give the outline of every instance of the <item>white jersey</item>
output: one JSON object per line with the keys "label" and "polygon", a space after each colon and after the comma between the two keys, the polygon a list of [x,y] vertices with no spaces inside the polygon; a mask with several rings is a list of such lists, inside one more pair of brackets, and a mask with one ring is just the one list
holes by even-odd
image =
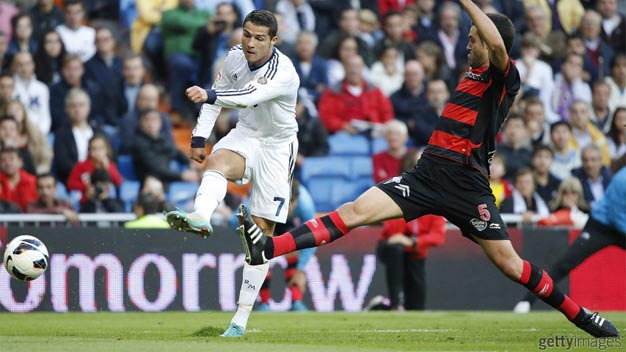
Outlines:
{"label": "white jersey", "polygon": [[83,63],[87,61],[96,53],[95,40],[95,29],[87,26],[81,26],[75,30],[71,29],[64,25],[58,25],[55,30],[60,36],[65,48],[66,52],[74,55],[78,55]]}
{"label": "white jersey", "polygon": [[261,66],[253,69],[250,68],[242,50],[242,45],[237,45],[230,50],[226,58],[212,89],[215,90],[217,98],[214,104],[203,104],[193,136],[198,137],[209,138],[214,122],[222,107],[239,109],[239,120],[236,127],[243,135],[260,139],[262,146],[277,146],[289,143],[296,139],[298,127],[295,118],[295,109],[299,82],[299,78],[290,59],[275,48],[269,60]]}

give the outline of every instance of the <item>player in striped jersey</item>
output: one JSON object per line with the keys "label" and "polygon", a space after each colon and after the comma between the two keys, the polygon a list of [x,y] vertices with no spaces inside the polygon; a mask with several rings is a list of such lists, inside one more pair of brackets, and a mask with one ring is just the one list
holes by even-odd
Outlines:
{"label": "player in striped jersey", "polygon": [[[208,237],[213,231],[209,221],[219,202],[225,199],[227,180],[247,182],[251,180],[250,206],[255,225],[256,234],[261,236],[273,234],[276,222],[284,223],[287,218],[289,206],[291,182],[298,147],[295,109],[299,79],[291,60],[274,47],[277,40],[277,20],[271,12],[264,10],[256,10],[249,13],[244,20],[242,44],[231,48],[212,88],[206,90],[196,85],[185,90],[188,98],[195,103],[203,103],[191,141],[191,159],[201,163],[206,160],[206,170],[196,195],[194,211],[190,213],[180,210],[167,213],[167,220],[174,229],[196,233],[202,237]],[[238,302],[238,309],[223,337],[239,337],[244,334],[249,316],[269,267],[269,263],[253,266],[246,263],[243,270],[243,280]],[[210,135],[222,107],[239,109],[239,120],[235,128],[215,145],[210,156],[206,158],[205,141]]]}
{"label": "player in striped jersey", "polygon": [[515,32],[513,25],[506,16],[499,14],[485,14],[470,0],[460,0],[472,21],[467,48],[470,69],[458,85],[444,109],[420,161],[413,169],[370,188],[353,202],[348,202],[326,216],[311,220],[287,233],[271,238],[253,236],[252,225],[245,205],[240,208],[240,234],[244,242],[248,262],[256,264],[292,251],[322,245],[342,237],[355,227],[400,217],[408,221],[427,214],[441,215],[459,227],[464,235],[478,244],[489,258],[504,275],[528,288],[546,303],[559,310],[575,325],[596,337],[619,337],[619,333],[611,322],[580,306],[560,290],[545,271],[519,257],[512,245],[489,186],[489,164],[496,147],[496,136],[520,88],[519,74],[508,53],[513,43]]}

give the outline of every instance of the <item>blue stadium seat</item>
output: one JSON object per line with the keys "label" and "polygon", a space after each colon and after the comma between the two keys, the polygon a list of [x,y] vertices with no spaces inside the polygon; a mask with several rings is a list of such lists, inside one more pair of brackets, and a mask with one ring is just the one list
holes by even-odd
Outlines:
{"label": "blue stadium seat", "polygon": [[307,186],[310,179],[318,177],[337,177],[350,178],[350,163],[346,161],[346,158],[340,157],[330,157],[310,157],[305,159],[301,169],[301,178],[303,183]]}
{"label": "blue stadium seat", "polygon": [[169,164],[170,168],[170,170],[174,170],[180,172],[182,172],[190,168],[188,163],[182,163],[177,160],[171,160]]}
{"label": "blue stadium seat", "polygon": [[342,182],[343,178],[323,177],[311,179],[309,183],[306,187],[314,201],[316,212],[328,212],[334,210],[332,199],[332,191],[334,183]]}
{"label": "blue stadium seat", "polygon": [[137,180],[133,165],[131,155],[119,155],[117,159],[117,166],[120,173],[125,180]]}
{"label": "blue stadium seat", "polygon": [[372,161],[371,157],[367,156],[368,157],[356,157],[350,158],[351,168],[351,174],[350,172],[351,179],[359,179],[365,177],[372,177],[373,173],[373,168]]}
{"label": "blue stadium seat", "polygon": [[373,154],[374,154],[387,150],[388,146],[388,145],[385,139],[381,137],[377,138],[372,139],[372,145],[371,149]]}
{"label": "blue stadium seat", "polygon": [[330,156],[341,155],[346,156],[361,155],[365,156],[370,154],[370,145],[368,139],[362,135],[352,135],[340,132],[328,137],[328,141],[330,149]]}
{"label": "blue stadium seat", "polygon": [[128,213],[132,211],[132,206],[136,200],[140,190],[140,181],[124,180],[120,187],[120,199],[125,203],[125,209]]}
{"label": "blue stadium seat", "polygon": [[194,199],[198,188],[198,184],[190,182],[172,182],[169,186],[167,196],[168,200],[174,204],[177,208],[184,209],[186,204]]}
{"label": "blue stadium seat", "polygon": [[334,184],[332,189],[331,200],[334,209],[346,202],[355,200],[358,196],[366,190],[373,185],[373,179],[365,177],[356,180],[346,181],[340,181]]}
{"label": "blue stadium seat", "polygon": [[58,181],[56,184],[56,191],[57,189],[55,196],[56,198],[61,199],[69,200],[69,194],[68,194],[66,186],[62,182]]}
{"label": "blue stadium seat", "polygon": [[69,192],[69,200],[72,204],[74,209],[78,212],[80,209],[80,201],[82,198],[82,191],[73,190]]}

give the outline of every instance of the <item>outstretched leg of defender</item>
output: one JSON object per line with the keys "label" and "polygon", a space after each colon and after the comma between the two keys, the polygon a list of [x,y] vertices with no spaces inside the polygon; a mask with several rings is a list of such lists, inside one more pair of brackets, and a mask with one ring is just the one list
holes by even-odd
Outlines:
{"label": "outstretched leg of defender", "polygon": [[611,322],[590,311],[579,305],[557,287],[548,273],[527,261],[523,260],[518,256],[509,240],[486,240],[477,238],[478,242],[492,262],[508,277],[524,286],[542,300],[559,311],[578,327],[595,337],[615,337],[620,335],[617,330]]}

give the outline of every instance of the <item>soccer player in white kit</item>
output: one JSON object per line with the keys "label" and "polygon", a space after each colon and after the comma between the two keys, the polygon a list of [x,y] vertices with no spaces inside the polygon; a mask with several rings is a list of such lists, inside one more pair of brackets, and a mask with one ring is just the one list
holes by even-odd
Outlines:
{"label": "soccer player in white kit", "polygon": [[[206,90],[195,85],[186,90],[187,97],[195,103],[203,103],[192,137],[190,158],[200,163],[207,161],[203,177],[196,195],[194,212],[188,213],[178,209],[167,214],[167,220],[174,229],[191,232],[207,238],[213,231],[209,221],[219,202],[224,199],[227,187],[227,180],[251,182],[250,203],[251,213],[260,233],[271,236],[274,231],[276,222],[285,223],[288,214],[291,182],[298,147],[295,109],[299,79],[291,60],[274,47],[277,40],[277,21],[273,14],[266,10],[256,10],[249,13],[244,20],[242,44],[232,48],[225,59],[223,66],[212,88]],[[245,332],[248,318],[268,270],[269,264],[252,266],[245,263],[243,271],[243,280],[238,302],[238,309],[229,326],[222,335],[226,337],[241,337]],[[211,155],[206,158],[205,141],[210,135],[222,107],[239,109],[239,120],[235,127],[213,147]]]}

